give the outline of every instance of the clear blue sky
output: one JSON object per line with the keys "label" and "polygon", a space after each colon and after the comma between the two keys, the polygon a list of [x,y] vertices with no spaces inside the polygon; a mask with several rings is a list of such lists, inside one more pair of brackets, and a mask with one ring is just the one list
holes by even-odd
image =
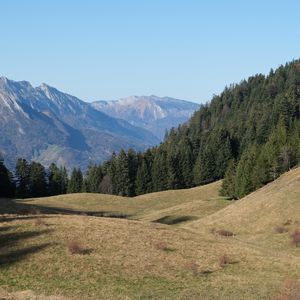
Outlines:
{"label": "clear blue sky", "polygon": [[300,56],[300,1],[284,0],[205,0],[97,0],[47,0],[0,0],[0,24],[1,28],[0,45],[0,74],[15,80],[28,80],[35,86],[45,82],[88,101],[103,99],[115,99],[131,95],[148,95],[169,96],[200,102],[210,101],[212,95],[221,92],[226,85],[237,82],[256,73],[266,73],[271,69]]}

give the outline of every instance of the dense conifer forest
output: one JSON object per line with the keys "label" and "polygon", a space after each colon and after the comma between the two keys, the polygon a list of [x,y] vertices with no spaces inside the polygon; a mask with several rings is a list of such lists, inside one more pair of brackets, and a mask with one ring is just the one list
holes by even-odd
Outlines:
{"label": "dense conifer forest", "polygon": [[203,105],[192,117],[189,122],[167,133],[163,143],[142,153],[131,150],[113,153],[111,159],[100,165],[90,165],[85,175],[75,167],[69,177],[65,168],[52,164],[48,170],[38,163],[19,159],[16,164],[16,169],[14,175],[7,170],[2,160],[0,164],[0,196],[17,196],[21,198],[79,192],[92,192],[107,193],[125,196],[131,196],[170,189],[188,188],[208,183],[224,178],[221,194],[230,198],[237,199],[242,197],[271,181],[275,180],[279,175],[300,163],[300,59],[280,67],[266,76],[260,74],[253,76],[237,84],[226,87],[220,95],[214,96],[210,103]]}

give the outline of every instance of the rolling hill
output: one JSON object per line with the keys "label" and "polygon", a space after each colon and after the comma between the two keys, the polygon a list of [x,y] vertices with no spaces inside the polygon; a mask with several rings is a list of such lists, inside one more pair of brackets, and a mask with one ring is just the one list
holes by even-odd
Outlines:
{"label": "rolling hill", "polygon": [[[300,268],[300,249],[290,243],[290,235],[299,225],[299,189],[300,167],[282,175],[279,179],[238,201],[229,201],[218,197],[220,182],[185,190],[159,192],[131,198],[94,194],[74,194],[43,198],[12,201],[0,200],[0,245],[2,252],[0,256],[0,296],[4,296],[8,299],[22,299],[22,294],[42,299],[49,297],[80,299],[216,299],[253,299],[253,295],[258,299],[297,299],[300,292],[299,272]],[[161,224],[160,220],[167,216],[175,218],[179,216],[193,216],[198,219],[190,219],[170,225]],[[74,241],[82,246],[82,254],[71,254],[70,247]],[[227,237],[217,233],[221,230],[234,230],[234,237]],[[274,230],[279,224],[287,230],[281,233]],[[104,218],[98,217],[104,212],[108,215]]]}

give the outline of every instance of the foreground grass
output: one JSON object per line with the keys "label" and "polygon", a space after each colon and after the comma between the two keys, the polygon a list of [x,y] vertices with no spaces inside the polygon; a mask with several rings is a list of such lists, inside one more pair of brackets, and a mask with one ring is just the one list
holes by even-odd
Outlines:
{"label": "foreground grass", "polygon": [[[227,201],[218,197],[219,182],[193,189],[155,193],[132,198],[126,198],[108,195],[76,194],[14,202],[1,200],[0,231],[0,298],[9,299],[182,299],[255,299],[298,299],[300,291],[300,248],[290,243],[290,233],[298,227],[300,190],[300,168],[284,175],[275,182],[237,202]],[[97,215],[127,215],[128,219],[99,218],[87,215],[90,213]],[[71,243],[80,245],[81,254],[72,254],[69,249]],[[34,215],[19,215],[20,212],[33,207],[37,208]],[[220,230],[230,230],[237,235],[226,237],[219,234]],[[280,233],[274,231],[277,224],[287,229]],[[161,224],[156,222],[177,225],[173,226]]]}
{"label": "foreground grass", "polygon": [[[232,238],[223,238],[212,234],[204,235],[165,225],[133,221],[82,216],[62,216],[44,215],[37,218],[42,218],[43,222],[36,222],[37,216],[17,217],[3,217],[1,224],[0,286],[7,291],[31,290],[38,294],[63,296],[78,299],[90,298],[95,299],[241,299],[253,299],[253,293],[259,299],[266,299],[276,292],[285,278],[298,278],[300,266],[300,258],[294,255],[263,249],[258,249],[247,246]],[[68,249],[68,242],[77,240],[86,250],[84,254],[71,254]],[[231,258],[227,266],[221,266],[219,262],[224,253]]]}

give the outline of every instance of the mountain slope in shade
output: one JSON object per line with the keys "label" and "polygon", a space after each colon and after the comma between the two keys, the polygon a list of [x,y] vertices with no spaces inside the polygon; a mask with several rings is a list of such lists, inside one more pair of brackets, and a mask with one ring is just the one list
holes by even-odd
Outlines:
{"label": "mountain slope in shade", "polygon": [[113,151],[131,147],[137,150],[141,150],[158,143],[158,139],[148,131],[133,126],[127,122],[109,116],[95,109],[89,104],[73,96],[61,92],[54,88],[43,84],[35,89],[30,83],[25,81],[17,82],[1,77],[0,82],[0,150],[9,166],[13,166],[17,157],[23,157],[29,159],[34,159],[48,165],[53,161],[68,167],[79,166],[84,168],[91,162],[99,162],[109,157]]}
{"label": "mountain slope in shade", "polygon": [[151,96],[134,96],[114,101],[97,101],[91,104],[93,107],[113,117],[124,119],[131,124],[149,130],[161,140],[163,139],[166,130],[186,122],[190,118],[194,111],[200,108],[198,104],[191,102],[167,97],[163,97]]}

